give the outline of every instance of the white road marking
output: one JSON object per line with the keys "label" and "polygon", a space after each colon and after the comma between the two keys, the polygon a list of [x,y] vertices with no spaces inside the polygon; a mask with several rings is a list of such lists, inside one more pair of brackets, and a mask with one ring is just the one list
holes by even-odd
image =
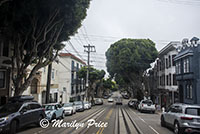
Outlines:
{"label": "white road marking", "polygon": [[157,134],[159,134],[154,128],[149,125],[150,128]]}
{"label": "white road marking", "polygon": [[141,120],[145,123],[146,123],[145,120],[138,116],[140,120]]}

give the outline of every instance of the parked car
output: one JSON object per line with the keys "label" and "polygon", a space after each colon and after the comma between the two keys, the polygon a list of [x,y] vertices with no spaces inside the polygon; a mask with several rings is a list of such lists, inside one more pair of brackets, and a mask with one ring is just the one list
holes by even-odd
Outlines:
{"label": "parked car", "polygon": [[84,109],[90,109],[91,107],[91,103],[90,103],[86,101],[85,103],[84,101]]}
{"label": "parked car", "polygon": [[109,97],[109,95],[104,95],[103,97],[104,99],[108,99]]}
{"label": "parked car", "polygon": [[23,127],[34,123],[38,125],[39,125],[40,121],[41,120],[46,117],[44,110],[38,102],[32,100],[35,99],[31,96],[16,96],[18,97],[14,97],[10,98],[8,103],[4,105],[0,108],[0,133],[4,133],[15,134],[17,130]]}
{"label": "parked car", "polygon": [[132,99],[128,102],[128,106],[133,108],[136,109],[137,109],[138,105],[138,103],[139,103],[137,99]]}
{"label": "parked car", "polygon": [[80,112],[78,111],[84,111],[84,105],[83,101],[75,101],[74,103],[76,107],[76,111]]}
{"label": "parked car", "polygon": [[44,105],[45,109],[46,117],[48,120],[54,120],[52,119],[62,118],[62,120],[65,116],[65,112],[63,107],[58,103],[49,103],[51,104],[46,104]]}
{"label": "parked car", "polygon": [[129,95],[127,94],[121,96],[125,99],[129,99]]}
{"label": "parked car", "polygon": [[97,98],[96,100],[95,98],[95,105],[102,105],[103,104],[103,100],[101,98]]}
{"label": "parked car", "polygon": [[148,98],[147,100],[143,100],[139,103],[138,108],[139,111],[142,112],[147,111],[148,112],[155,113],[156,108],[155,105],[156,104],[152,104],[154,103],[150,100]]}
{"label": "parked car", "polygon": [[200,106],[198,105],[193,105],[177,103],[172,105],[171,105],[166,111],[162,113],[161,118],[161,126],[166,127],[164,126],[168,126],[174,129],[174,133],[177,134],[183,134],[184,132],[191,133],[200,133]]}
{"label": "parked car", "polygon": [[122,98],[120,97],[119,96],[116,100],[116,105],[122,105],[123,103],[122,102]]}
{"label": "parked car", "polygon": [[108,97],[108,102],[113,102],[114,100],[111,96],[109,99]]}
{"label": "parked car", "polygon": [[64,103],[63,106],[65,113],[65,115],[72,115],[76,113],[76,107],[74,103]]}

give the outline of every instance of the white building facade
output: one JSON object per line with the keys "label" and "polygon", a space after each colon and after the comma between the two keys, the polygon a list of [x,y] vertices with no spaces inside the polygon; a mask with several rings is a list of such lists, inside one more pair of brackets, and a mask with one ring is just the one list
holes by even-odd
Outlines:
{"label": "white building facade", "polygon": [[[50,92],[50,103],[65,103],[71,101],[79,100],[83,100],[84,99],[85,91],[85,83],[83,79],[78,79],[77,75],[77,71],[82,67],[86,65],[84,62],[72,54],[70,53],[60,53],[56,61],[52,63],[51,81]],[[30,95],[34,96],[35,100],[42,104],[44,104],[46,99],[46,88],[47,80],[48,66],[46,66],[38,71],[36,78],[34,78],[31,84],[27,90],[22,94],[25,95]]]}

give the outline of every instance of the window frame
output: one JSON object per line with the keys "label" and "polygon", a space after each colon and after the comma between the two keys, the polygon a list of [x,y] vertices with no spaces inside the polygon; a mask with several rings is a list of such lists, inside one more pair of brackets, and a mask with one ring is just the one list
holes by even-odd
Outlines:
{"label": "window frame", "polygon": [[0,72],[4,72],[4,82],[3,80],[4,86],[2,87],[0,87],[0,90],[5,89],[6,89],[7,84],[6,86],[7,80],[6,73],[8,72],[4,69],[0,69]]}

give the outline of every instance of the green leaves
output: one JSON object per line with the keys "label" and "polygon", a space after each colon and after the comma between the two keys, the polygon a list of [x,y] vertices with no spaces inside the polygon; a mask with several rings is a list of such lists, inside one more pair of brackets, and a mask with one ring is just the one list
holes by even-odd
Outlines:
{"label": "green leaves", "polygon": [[[131,74],[135,74],[139,75],[148,68],[150,67],[150,63],[152,63],[156,58],[158,53],[155,47],[155,45],[151,40],[147,39],[121,39],[110,46],[106,53],[107,62],[106,64],[108,71],[111,76],[111,77],[118,76],[116,77],[120,84],[121,83],[127,82],[127,78],[129,82],[132,81],[134,81],[134,78],[131,78]],[[123,80],[119,78],[119,75],[122,79],[123,77]]]}

